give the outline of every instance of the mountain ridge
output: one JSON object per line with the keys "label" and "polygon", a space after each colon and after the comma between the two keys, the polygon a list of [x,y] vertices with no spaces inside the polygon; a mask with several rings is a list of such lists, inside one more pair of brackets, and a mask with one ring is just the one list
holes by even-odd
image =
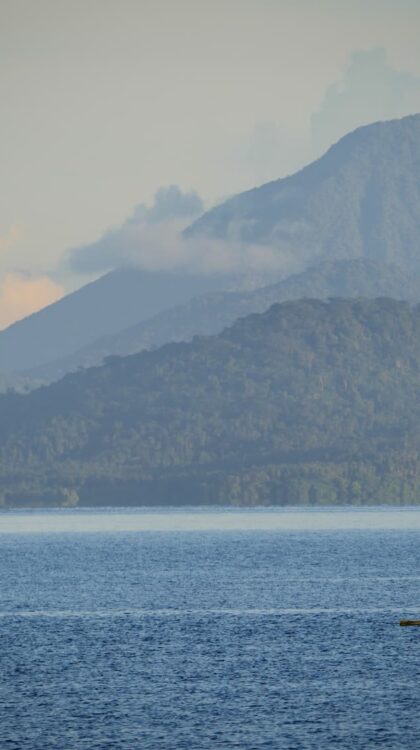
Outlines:
{"label": "mountain ridge", "polygon": [[[275,260],[278,255],[278,276],[302,272],[321,263],[360,259],[394,266],[410,277],[420,277],[420,115],[412,115],[405,118],[364,126],[346,135],[317,160],[296,173],[235,196],[228,201],[204,214],[184,232],[185,241],[194,242],[204,235],[234,243],[236,254],[240,245],[269,246]],[[210,277],[200,274],[148,272],[133,268],[116,270],[54,304],[0,332],[0,372],[4,375],[15,372],[22,373],[69,356],[106,335],[116,334],[176,305],[186,302],[200,293],[229,288],[231,279],[222,273]]]}
{"label": "mountain ridge", "polygon": [[270,245],[294,259],[298,270],[322,260],[364,257],[398,265],[409,272],[420,273],[420,113],[399,119],[365,125],[344,136],[318,159],[292,175],[267,183],[235,196],[201,216],[186,229],[185,234],[189,239],[202,235]]}
{"label": "mountain ridge", "polygon": [[269,308],[273,303],[312,296],[322,300],[331,297],[373,297],[384,296],[411,301],[420,301],[420,278],[414,279],[397,268],[372,261],[356,259],[324,263],[271,285],[243,292],[227,291],[214,292],[194,298],[186,304],[161,312],[156,316],[116,334],[107,336],[81,350],[65,360],[50,363],[29,371],[24,375],[41,380],[53,380],[79,368],[100,364],[106,357],[116,355],[123,356],[177,341],[189,341],[196,335],[210,335],[219,333],[236,319],[255,312],[259,313]]}
{"label": "mountain ridge", "polygon": [[5,504],[56,502],[69,498],[82,504],[226,504],[378,503],[420,503],[420,407],[418,397],[420,381],[420,306],[384,298],[375,300],[299,300],[274,305],[266,312],[244,317],[217,336],[197,337],[190,343],[168,344],[157,350],[109,359],[105,365],[81,371],[25,396],[14,394],[0,397],[0,488]]}
{"label": "mountain ridge", "polygon": [[116,333],[127,326],[138,322],[170,306],[187,300],[198,293],[222,288],[228,279],[217,274],[206,276],[194,274],[183,274],[168,272],[149,272],[133,267],[115,270],[69,294],[54,303],[0,331],[0,371],[4,374],[23,371],[43,364],[59,357],[67,355],[104,334]]}

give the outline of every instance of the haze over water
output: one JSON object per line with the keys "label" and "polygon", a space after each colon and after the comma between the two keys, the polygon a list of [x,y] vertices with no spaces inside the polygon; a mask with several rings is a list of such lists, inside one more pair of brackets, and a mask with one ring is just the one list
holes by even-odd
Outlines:
{"label": "haze over water", "polygon": [[197,508],[191,509],[178,509],[170,510],[166,508],[146,509],[100,509],[94,512],[90,509],[64,510],[11,511],[0,514],[0,534],[63,533],[102,533],[164,531],[276,531],[378,530],[420,530],[420,510],[416,508],[338,508],[330,509],[318,508],[311,510],[307,508],[272,508],[249,510],[226,508]]}

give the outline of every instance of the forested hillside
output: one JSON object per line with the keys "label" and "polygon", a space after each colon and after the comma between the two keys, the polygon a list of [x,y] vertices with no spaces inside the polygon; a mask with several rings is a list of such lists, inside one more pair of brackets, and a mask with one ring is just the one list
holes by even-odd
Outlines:
{"label": "forested hillside", "polygon": [[26,396],[8,395],[0,396],[0,476],[3,504],[79,503],[84,504],[193,504],[384,503],[420,502],[420,401],[420,307],[388,299],[360,300],[305,300],[274,305],[264,314],[245,317],[216,337],[197,337],[189,344],[172,344],[152,352],[112,359],[104,366],[83,371]]}
{"label": "forested hillside", "polygon": [[152,272],[133,267],[117,269],[69,294],[52,304],[0,331],[0,374],[21,373],[70,354],[106,334],[114,334],[169,307],[185,302],[198,294],[225,288],[231,280],[231,276],[216,274],[206,276],[202,275],[171,272]]}
{"label": "forested hillside", "polygon": [[73,370],[102,363],[107,356],[137,353],[144,349],[151,349],[173,341],[190,341],[196,334],[207,335],[219,333],[238,318],[257,312],[264,312],[274,303],[307,297],[326,299],[330,297],[375,297],[384,296],[420,302],[420,277],[404,273],[400,268],[365,259],[354,259],[324,263],[271,285],[247,291],[215,292],[198,296],[187,303],[171,308],[116,334],[105,336],[68,357],[60,359],[29,371],[29,377],[52,381]]}

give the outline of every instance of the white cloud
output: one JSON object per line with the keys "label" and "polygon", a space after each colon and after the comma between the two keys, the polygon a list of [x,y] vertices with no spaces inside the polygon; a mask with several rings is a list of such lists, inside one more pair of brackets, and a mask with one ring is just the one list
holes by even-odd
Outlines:
{"label": "white cloud", "polygon": [[[233,150],[231,162],[233,171],[249,175],[250,186],[283,176],[292,170],[298,159],[301,166],[319,156],[341,137],[359,126],[370,122],[403,116],[420,110],[420,78],[410,73],[396,69],[388,63],[385,50],[380,48],[355,51],[350,57],[341,77],[328,87],[318,111],[314,113],[305,132],[295,132],[280,123],[269,121],[257,123],[249,138],[243,138]],[[197,237],[187,242],[180,232],[204,207],[196,192],[185,193],[176,185],[157,190],[151,207],[141,203],[122,225],[107,232],[96,241],[75,248],[68,255],[71,272],[88,274],[104,272],[116,267],[133,264],[147,270],[182,270],[194,273],[267,271],[272,270],[282,274],[299,270],[286,248],[274,251],[266,246],[247,245],[238,241],[239,234],[219,240]]]}
{"label": "white cloud", "polygon": [[71,250],[68,256],[70,268],[77,273],[95,273],[134,263],[146,268],[159,268],[166,263],[170,268],[179,263],[180,249],[179,231],[195,217],[203,211],[203,203],[196,191],[184,192],[176,185],[161,188],[156,192],[151,205],[141,204],[136,206],[131,216],[120,226],[107,232],[95,242]]}
{"label": "white cloud", "polygon": [[318,155],[345,134],[362,125],[376,121],[397,118],[420,112],[420,78],[410,73],[393,68],[387,61],[386,51],[380,48],[357,51],[352,55],[342,76],[328,88],[318,111],[313,114],[311,119],[312,131],[312,147],[314,155]]}
{"label": "white cloud", "polygon": [[[18,211],[24,218],[27,236],[19,245],[14,267],[48,272],[67,249],[97,238],[106,226],[116,226],[131,205],[150,196],[156,187],[174,180],[183,185],[195,185],[210,199],[242,190],[295,169],[303,163],[299,142],[310,142],[309,123],[311,114],[321,105],[326,87],[339,78],[342,67],[355,49],[386,48],[391,67],[420,75],[419,0],[316,0],[215,0],[211,3],[125,0],[121,3],[101,0],[62,2],[21,0],[0,3],[0,82],[2,109],[0,149],[3,222],[12,223]],[[378,113],[359,109],[339,133],[328,124],[323,147],[330,145],[328,141]],[[382,117],[394,116],[384,109]],[[3,262],[1,270],[12,267]]]}
{"label": "white cloud", "polygon": [[245,276],[251,273],[267,274],[274,271],[277,276],[296,270],[294,259],[289,253],[278,248],[272,248],[266,245],[244,244],[237,239],[240,233],[239,224],[235,224],[235,236],[221,240],[203,236],[187,239],[181,234],[185,224],[176,220],[153,225],[142,222],[128,221],[119,229],[109,233],[92,245],[79,248],[74,253],[72,259],[73,267],[85,272],[105,271],[118,266],[135,266],[148,271],[181,271],[185,273],[203,274],[224,273]]}

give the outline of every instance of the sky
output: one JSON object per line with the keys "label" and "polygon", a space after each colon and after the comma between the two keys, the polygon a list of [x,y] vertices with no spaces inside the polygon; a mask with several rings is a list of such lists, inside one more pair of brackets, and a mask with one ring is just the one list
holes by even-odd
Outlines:
{"label": "sky", "polygon": [[342,135],[360,125],[420,111],[420,0],[186,0],[0,0],[0,157],[1,208],[0,217],[0,328],[56,299],[118,263],[119,238],[135,225],[141,229],[142,257],[147,266],[148,247],[154,254],[161,235],[168,246],[168,223],[185,224],[199,211],[237,192],[293,172],[321,154]]}

